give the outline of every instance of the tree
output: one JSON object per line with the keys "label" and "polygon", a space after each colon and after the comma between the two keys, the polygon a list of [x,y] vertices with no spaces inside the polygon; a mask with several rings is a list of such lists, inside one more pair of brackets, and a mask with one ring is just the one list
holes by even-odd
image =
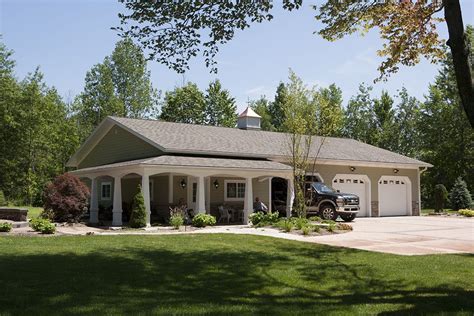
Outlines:
{"label": "tree", "polygon": [[318,130],[317,134],[320,136],[341,136],[344,122],[344,112],[342,106],[342,90],[332,83],[328,88],[320,88],[315,95],[315,101],[317,102],[316,109],[317,126]]}
{"label": "tree", "polygon": [[375,139],[373,145],[393,151],[397,151],[398,147],[398,134],[399,130],[395,123],[395,113],[393,106],[394,101],[387,91],[382,91],[380,99],[375,99],[373,102],[373,107],[375,130]]}
{"label": "tree", "polygon": [[458,177],[455,182],[453,187],[450,193],[450,201],[453,209],[456,210],[463,209],[467,209],[471,208],[472,204],[472,198],[465,181],[460,177]]}
{"label": "tree", "polygon": [[172,91],[166,92],[163,106],[162,106],[160,118],[165,121],[174,122],[196,124],[204,124],[206,121],[205,112],[206,104],[206,100],[204,95],[194,83],[189,83],[182,87],[178,87]]}
{"label": "tree", "polygon": [[261,130],[268,131],[275,131],[276,129],[274,125],[272,123],[273,116],[271,114],[270,110],[271,102],[268,101],[265,97],[266,96],[262,96],[258,99],[253,101],[251,101],[250,105],[253,110],[259,115],[261,116]]}
{"label": "tree", "polygon": [[129,223],[130,227],[135,228],[139,228],[146,227],[147,224],[146,219],[146,209],[143,195],[141,191],[141,187],[139,185],[138,192],[135,196],[133,201],[132,210],[130,221]]}
{"label": "tree", "polygon": [[287,99],[287,93],[288,95],[287,89],[284,83],[280,82],[277,88],[274,101],[270,103],[269,102],[268,111],[271,118],[271,124],[276,131],[282,131],[284,128],[284,123],[285,119],[284,114],[284,109],[286,105]]}
{"label": "tree", "polygon": [[448,198],[448,193],[446,187],[442,184],[437,184],[434,189],[434,211],[438,213],[443,211],[446,202]]}
{"label": "tree", "polygon": [[135,118],[143,118],[152,114],[157,104],[158,94],[151,84],[150,75],[144,55],[140,48],[133,43],[131,39],[125,38],[117,43],[114,50],[110,56],[105,57],[103,62],[95,65],[86,73],[84,90],[75,104],[75,112],[82,129],[84,139],[106,116],[111,115]]}
{"label": "tree", "polygon": [[[457,85],[462,104],[472,126],[474,126],[474,87],[469,61],[469,50],[465,42],[465,36],[459,0],[420,1],[350,1],[328,0],[321,6],[311,6],[318,11],[316,17],[325,27],[318,32],[323,38],[333,41],[360,30],[363,34],[373,28],[379,28],[382,39],[387,42],[378,53],[386,58],[379,68],[381,78],[385,78],[391,73],[398,71],[400,65],[412,66],[418,63],[422,56],[433,62],[437,62],[443,58],[442,43],[436,29],[436,23],[443,21],[435,15],[444,9],[444,17],[448,27],[449,37],[447,43],[451,50]],[[198,1],[177,1],[119,0],[126,5],[127,14],[119,14],[122,26],[114,28],[122,35],[136,39],[143,47],[149,49],[149,58],[154,59],[179,72],[183,72],[189,68],[188,61],[202,51],[206,64],[213,72],[217,71],[215,57],[219,50],[219,45],[224,44],[233,39],[236,30],[243,30],[249,27],[251,22],[260,23],[271,20],[273,5],[272,1],[247,1],[210,3]],[[281,3],[284,9],[289,11],[301,8],[302,0],[285,0]]]}
{"label": "tree", "polygon": [[343,134],[346,137],[354,139],[371,144],[375,142],[374,116],[372,105],[372,100],[370,94],[372,87],[361,84],[359,87],[359,93],[350,99],[347,107],[345,111],[345,118]]}
{"label": "tree", "polygon": [[312,99],[314,95],[314,90],[306,88],[301,79],[297,77],[295,73],[290,70],[289,79],[287,86],[288,98],[284,108],[284,126],[288,136],[288,140],[290,163],[292,167],[295,187],[295,193],[294,208],[299,217],[306,217],[305,184],[305,176],[310,163],[309,159],[312,143],[312,137],[317,132],[316,125],[316,102]]}
{"label": "tree", "polygon": [[401,154],[411,157],[419,157],[419,144],[418,139],[420,138],[417,127],[417,121],[419,117],[420,103],[417,99],[408,95],[406,88],[402,88],[398,95],[399,103],[397,106],[398,110],[395,119],[395,124],[398,129],[398,146],[396,151]]}
{"label": "tree", "polygon": [[214,80],[216,81],[210,83],[206,91],[205,101],[205,105],[204,114],[206,118],[205,120],[205,124],[214,126],[235,127],[237,119],[235,99],[231,97],[229,91],[222,88],[222,86],[219,80]]}
{"label": "tree", "polygon": [[14,63],[11,52],[0,42],[0,145],[4,150],[0,150],[0,187],[8,200],[23,204],[29,204],[42,205],[42,194],[44,185],[57,175],[64,172],[66,161],[79,145],[78,131],[77,126],[71,118],[69,110],[54,88],[50,88],[44,83],[42,74],[38,69],[20,82],[14,76]]}
{"label": "tree", "polygon": [[86,211],[90,195],[88,187],[77,177],[69,173],[65,173],[55,178],[52,183],[47,185],[44,191],[44,209],[46,212],[50,211],[52,215],[52,219],[55,221],[77,222]]}

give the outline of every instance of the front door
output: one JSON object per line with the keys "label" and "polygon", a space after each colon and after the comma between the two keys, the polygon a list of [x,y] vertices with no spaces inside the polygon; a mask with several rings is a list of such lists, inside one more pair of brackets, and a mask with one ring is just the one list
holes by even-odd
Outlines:
{"label": "front door", "polygon": [[197,178],[193,177],[188,177],[188,185],[187,198],[187,202],[188,208],[193,210],[196,211],[196,207],[197,207],[196,203],[197,197]]}

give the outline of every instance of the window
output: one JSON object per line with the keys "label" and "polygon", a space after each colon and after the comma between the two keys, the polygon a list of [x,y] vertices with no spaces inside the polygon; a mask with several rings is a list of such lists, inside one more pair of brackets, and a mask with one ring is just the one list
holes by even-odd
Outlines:
{"label": "window", "polygon": [[101,185],[101,200],[110,200],[111,198],[111,190],[112,186],[111,182],[102,182]]}
{"label": "window", "polygon": [[233,180],[225,180],[224,195],[224,199],[227,201],[240,201],[244,200],[245,194],[245,181]]}
{"label": "window", "polygon": [[192,202],[195,203],[197,199],[197,184],[198,183],[194,182],[192,184]]}

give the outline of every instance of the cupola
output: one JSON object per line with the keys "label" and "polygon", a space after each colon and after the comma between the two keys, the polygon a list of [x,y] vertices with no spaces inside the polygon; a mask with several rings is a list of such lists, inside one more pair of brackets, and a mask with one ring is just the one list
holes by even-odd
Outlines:
{"label": "cupola", "polygon": [[240,129],[249,130],[259,130],[261,127],[261,116],[260,116],[249,106],[239,115],[237,123],[237,127]]}

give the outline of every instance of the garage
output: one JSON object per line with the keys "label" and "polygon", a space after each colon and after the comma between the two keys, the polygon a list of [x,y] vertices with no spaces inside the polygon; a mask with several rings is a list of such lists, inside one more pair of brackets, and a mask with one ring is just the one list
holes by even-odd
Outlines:
{"label": "garage", "polygon": [[363,217],[370,216],[369,204],[370,198],[370,181],[367,175],[347,174],[336,174],[333,180],[333,187],[341,192],[346,193],[351,193],[359,196],[359,203],[360,209],[359,213],[356,217]]}
{"label": "garage", "polygon": [[411,196],[411,183],[407,177],[397,176],[382,176],[378,182],[379,206],[379,212],[380,216],[402,216],[410,214]]}

